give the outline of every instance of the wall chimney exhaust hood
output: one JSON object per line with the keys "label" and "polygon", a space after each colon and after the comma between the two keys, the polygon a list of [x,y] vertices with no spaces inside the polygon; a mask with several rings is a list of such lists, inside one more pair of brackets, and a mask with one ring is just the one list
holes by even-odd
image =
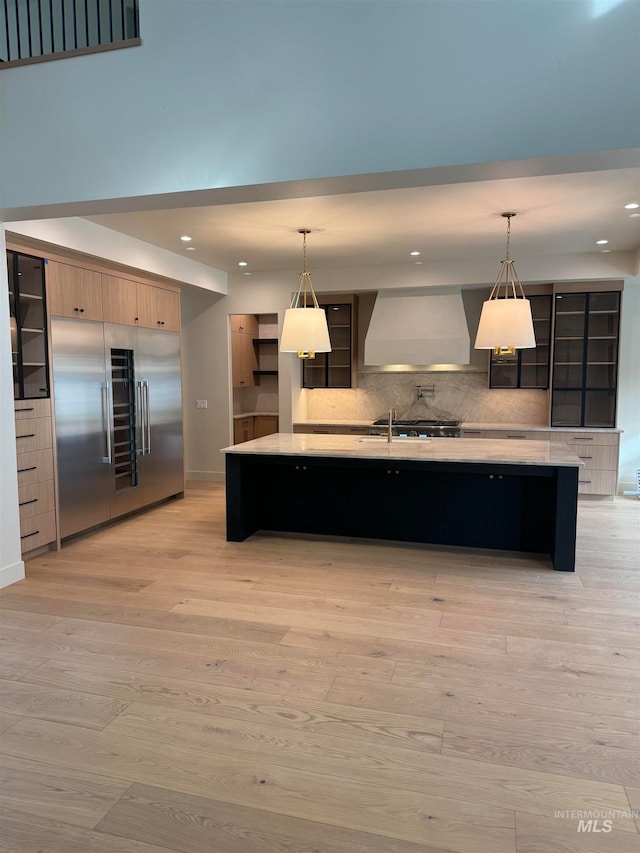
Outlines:
{"label": "wall chimney exhaust hood", "polygon": [[382,291],[378,293],[365,340],[364,353],[364,365],[374,365],[405,364],[410,365],[452,364],[470,364],[470,340],[460,288],[452,291],[449,287],[445,293],[441,288],[432,293],[405,291]]}

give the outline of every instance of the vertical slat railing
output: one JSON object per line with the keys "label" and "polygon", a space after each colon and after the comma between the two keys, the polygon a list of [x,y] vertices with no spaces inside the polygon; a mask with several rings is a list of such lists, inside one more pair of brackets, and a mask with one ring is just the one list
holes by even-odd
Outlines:
{"label": "vertical slat railing", "polygon": [[139,36],[137,0],[61,0],[3,0],[0,4],[0,14],[5,19],[0,24],[0,62],[9,62],[28,58],[39,57],[129,40]]}

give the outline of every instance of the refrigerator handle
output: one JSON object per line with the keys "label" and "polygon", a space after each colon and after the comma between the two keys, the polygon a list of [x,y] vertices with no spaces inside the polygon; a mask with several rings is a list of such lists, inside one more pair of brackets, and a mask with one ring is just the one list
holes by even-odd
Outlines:
{"label": "refrigerator handle", "polygon": [[137,448],[137,455],[145,455],[145,427],[144,406],[143,383],[140,379],[136,383],[136,399],[137,413],[136,422],[140,430],[140,447]]}
{"label": "refrigerator handle", "polygon": [[145,399],[146,429],[147,430],[146,439],[146,454],[150,456],[151,450],[151,439],[150,416],[150,387],[148,381],[144,379]]}
{"label": "refrigerator handle", "polygon": [[105,426],[106,442],[106,449],[107,455],[100,460],[104,463],[111,464],[112,460],[111,424],[110,389],[110,382],[101,383],[103,401],[103,425]]}

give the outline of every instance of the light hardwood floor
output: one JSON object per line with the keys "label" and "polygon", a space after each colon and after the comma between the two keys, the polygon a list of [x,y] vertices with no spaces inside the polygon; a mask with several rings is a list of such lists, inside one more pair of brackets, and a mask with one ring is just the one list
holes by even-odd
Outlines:
{"label": "light hardwood floor", "polygon": [[0,850],[9,853],[495,853],[639,853],[640,793],[638,750],[640,502],[580,503],[576,574],[554,572],[547,561],[534,557],[376,542],[258,534],[242,544],[225,542],[223,485],[192,484],[185,497],[71,543],[27,564],[27,579],[1,592],[2,654],[0,658]]}

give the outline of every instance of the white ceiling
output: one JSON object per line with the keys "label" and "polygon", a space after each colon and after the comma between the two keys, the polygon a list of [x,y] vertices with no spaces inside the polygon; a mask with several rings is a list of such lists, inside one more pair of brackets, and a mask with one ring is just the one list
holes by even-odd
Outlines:
{"label": "white ceiling", "polygon": [[[518,213],[512,222],[511,255],[516,259],[526,256],[598,253],[604,248],[614,252],[640,249],[640,218],[623,206],[630,202],[640,202],[640,167],[613,170],[480,181],[322,196],[90,216],[91,221],[227,272],[298,268],[301,264],[302,240],[297,229],[309,227],[308,253],[309,269],[371,265],[460,260],[489,256],[501,260],[505,247],[506,221],[500,215],[504,210]],[[192,237],[191,244],[179,241],[183,233]],[[595,245],[598,239],[608,239],[606,247]],[[419,258],[410,257],[410,251],[421,251]],[[238,262],[246,261],[248,265],[240,269]]]}

